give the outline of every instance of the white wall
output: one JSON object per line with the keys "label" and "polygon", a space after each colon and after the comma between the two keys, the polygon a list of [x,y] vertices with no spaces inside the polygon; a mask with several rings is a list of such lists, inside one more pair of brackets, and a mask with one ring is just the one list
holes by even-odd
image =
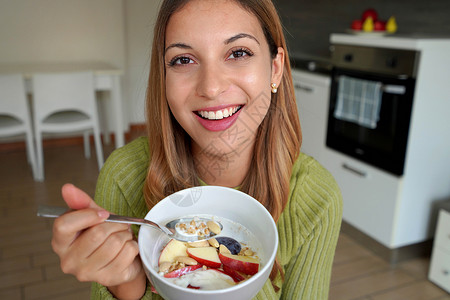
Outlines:
{"label": "white wall", "polygon": [[123,0],[0,0],[0,63],[8,63],[29,62],[33,63],[50,62],[103,61],[118,67],[124,67],[125,57]]}
{"label": "white wall", "polygon": [[128,98],[128,118],[130,123],[145,123],[144,106],[149,71],[150,61],[151,45],[153,36],[153,27],[156,19],[160,1],[154,0],[126,0],[125,5],[126,33],[126,75],[124,80],[125,92]]}
{"label": "white wall", "polygon": [[[124,70],[123,83],[123,103],[126,129],[130,123],[141,123],[145,121],[143,109],[149,66],[149,60],[154,24],[160,0],[0,0],[0,64],[31,63],[83,62],[105,62]],[[106,109],[107,116],[112,115],[107,105],[103,105]],[[113,123],[113,117],[108,117]]]}

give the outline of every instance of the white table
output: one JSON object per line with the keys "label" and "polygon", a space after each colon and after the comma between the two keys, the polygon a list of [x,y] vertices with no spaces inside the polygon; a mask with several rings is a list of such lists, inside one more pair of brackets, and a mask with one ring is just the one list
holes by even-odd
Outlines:
{"label": "white table", "polygon": [[[124,133],[124,119],[122,105],[122,95],[120,78],[123,74],[122,70],[114,67],[106,63],[96,62],[87,62],[85,63],[50,63],[28,64],[0,64],[0,74],[22,74],[25,80],[27,91],[32,95],[32,88],[31,79],[34,73],[50,73],[84,71],[93,71],[95,78],[95,85],[96,91],[109,91],[114,115],[114,122],[115,144],[116,148],[123,146],[125,142]],[[104,134],[105,143],[110,143],[109,134]]]}

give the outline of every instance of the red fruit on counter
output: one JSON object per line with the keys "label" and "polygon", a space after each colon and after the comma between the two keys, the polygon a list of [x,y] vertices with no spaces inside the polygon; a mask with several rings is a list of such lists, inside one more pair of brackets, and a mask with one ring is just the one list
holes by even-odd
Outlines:
{"label": "red fruit on counter", "polygon": [[374,31],[385,31],[386,29],[386,22],[378,20],[374,22]]}
{"label": "red fruit on counter", "polygon": [[351,29],[354,30],[362,30],[362,26],[363,24],[362,20],[356,19],[357,20],[353,20],[351,24]]}
{"label": "red fruit on counter", "polygon": [[373,21],[376,21],[378,18],[378,14],[376,10],[372,8],[369,8],[364,11],[362,15],[362,19],[363,23],[368,17],[371,17]]}

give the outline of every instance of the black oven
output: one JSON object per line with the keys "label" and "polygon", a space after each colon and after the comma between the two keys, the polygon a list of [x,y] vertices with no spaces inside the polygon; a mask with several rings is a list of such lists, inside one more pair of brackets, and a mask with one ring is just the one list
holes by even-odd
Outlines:
{"label": "black oven", "polygon": [[332,56],[333,67],[328,117],[326,146],[395,175],[399,176],[403,174],[411,114],[413,104],[415,81],[419,52],[406,50],[368,47],[345,45],[334,45]]}

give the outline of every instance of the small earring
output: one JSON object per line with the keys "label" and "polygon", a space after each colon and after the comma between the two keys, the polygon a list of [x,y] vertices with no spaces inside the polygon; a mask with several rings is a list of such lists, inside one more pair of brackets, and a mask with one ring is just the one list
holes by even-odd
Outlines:
{"label": "small earring", "polygon": [[271,86],[272,89],[271,90],[273,94],[276,94],[277,92],[277,88],[275,83],[272,83]]}

